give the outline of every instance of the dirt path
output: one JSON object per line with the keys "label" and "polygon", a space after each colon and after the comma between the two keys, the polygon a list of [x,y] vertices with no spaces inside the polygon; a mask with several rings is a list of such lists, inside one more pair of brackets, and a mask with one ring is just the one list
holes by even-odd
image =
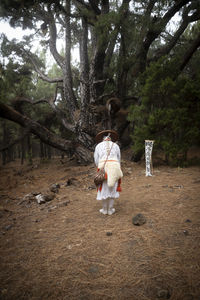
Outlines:
{"label": "dirt path", "polygon": [[[124,177],[122,184],[123,191],[119,199],[115,201],[116,214],[109,216],[99,214],[100,202],[95,200],[96,194],[93,184],[92,178],[94,171],[94,165],[86,166],[76,166],[70,161],[64,164],[58,159],[49,164],[34,164],[34,168],[27,166],[22,167],[13,163],[1,168],[0,189],[0,299],[53,300],[76,299],[84,300],[91,299],[113,299],[152,300],[158,299],[187,300],[200,300],[200,258],[199,254],[200,240],[200,167],[192,167],[184,169],[167,167],[163,166],[155,168],[153,177],[145,177],[144,165],[132,163],[124,160],[122,166]],[[21,201],[25,195],[31,192],[47,190],[52,183],[59,183],[61,187],[53,200],[40,205],[33,201],[29,203]],[[138,226],[132,225],[132,217],[141,212],[147,219],[146,225]]]}

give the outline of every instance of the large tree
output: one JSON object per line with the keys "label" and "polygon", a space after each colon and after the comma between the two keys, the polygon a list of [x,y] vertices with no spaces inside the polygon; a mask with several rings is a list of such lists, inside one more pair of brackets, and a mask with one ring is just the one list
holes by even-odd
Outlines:
{"label": "large tree", "polygon": [[[10,43],[4,38],[4,49],[9,50],[32,64],[41,78],[49,83],[56,83],[54,97],[36,100],[23,97],[25,95],[18,95],[18,101],[29,103],[34,107],[37,102],[45,101],[57,115],[62,125],[68,131],[72,132],[74,139],[70,140],[63,139],[26,115],[24,111],[18,111],[1,100],[0,107],[0,117],[6,118],[15,122],[24,127],[29,127],[30,131],[39,137],[44,142],[65,151],[73,148],[76,156],[85,161],[91,161],[91,151],[94,146],[94,137],[98,130],[104,129],[109,125],[107,111],[105,106],[106,100],[110,97],[116,97],[120,99],[123,107],[137,100],[137,92],[138,76],[145,71],[151,61],[157,61],[163,56],[173,57],[176,53],[178,44],[184,32],[190,24],[200,19],[200,2],[195,0],[124,0],[120,1],[98,0],[79,0],[41,1],[35,0],[21,1],[2,0],[0,4],[0,16],[8,20],[13,27],[19,26],[24,29],[28,28],[35,30],[35,34],[25,37],[23,42],[16,44],[14,40]],[[32,53],[29,44],[37,36],[41,40],[41,44],[44,48],[48,47],[62,74],[60,77],[50,78],[46,75],[44,68],[36,54]],[[176,64],[177,76],[185,67],[199,46],[200,42],[200,36],[197,32],[189,42],[185,40],[184,49]],[[80,62],[79,69],[72,67],[71,59],[72,49],[75,46],[80,48]],[[178,13],[179,19],[172,35],[169,24]],[[57,49],[57,38],[63,39],[65,46],[61,54]],[[119,124],[114,122],[117,130]]]}

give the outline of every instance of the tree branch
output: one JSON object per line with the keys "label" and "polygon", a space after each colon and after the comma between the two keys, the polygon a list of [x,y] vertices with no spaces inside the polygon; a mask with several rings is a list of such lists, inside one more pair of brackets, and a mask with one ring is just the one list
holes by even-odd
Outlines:
{"label": "tree branch", "polygon": [[[87,23],[93,26],[94,26],[94,24],[96,20],[96,15],[98,15],[101,13],[95,13],[95,8],[94,10],[91,6],[91,3],[90,5],[86,3],[82,0],[75,0],[72,2],[75,2],[75,6],[76,6],[80,13],[80,16],[78,17],[82,17],[87,18]],[[86,11],[87,9],[88,13]],[[73,18],[73,15],[72,16]],[[76,15],[75,16],[76,18]]]}
{"label": "tree branch", "polygon": [[26,116],[23,115],[3,103],[0,102],[0,117],[4,118],[19,124],[23,127],[28,128],[31,130],[29,131],[41,139],[40,140],[49,145],[62,151],[69,153],[74,153],[75,157],[79,159],[81,161],[89,162],[90,164],[93,160],[93,157],[91,152],[89,151],[83,146],[79,144],[72,141],[66,140],[59,137],[55,134],[37,122],[32,120]]}
{"label": "tree branch", "polygon": [[155,54],[154,59],[158,60],[161,56],[169,54],[169,53],[173,48],[176,44],[182,34],[183,34],[189,23],[196,21],[200,19],[200,12],[195,12],[193,15],[189,16],[185,16],[183,19],[183,21],[178,29],[167,44],[163,47],[157,50]]}
{"label": "tree branch", "polygon": [[37,122],[32,120],[26,116],[23,115],[18,112],[17,111],[2,103],[0,103],[0,117],[10,120],[21,125],[22,127],[29,128],[31,133],[32,133],[37,136],[45,143],[51,146],[59,149],[63,151],[68,151],[72,150],[73,146],[71,141],[65,140],[57,136],[53,133],[41,125]]}
{"label": "tree branch", "polygon": [[108,47],[106,53],[105,64],[104,71],[106,76],[106,74],[108,69],[111,61],[114,49],[116,44],[116,40],[119,33],[120,28],[122,25],[123,20],[126,16],[128,11],[128,7],[130,0],[123,0],[123,2],[120,8],[120,14],[119,12],[120,17],[115,27],[110,35],[111,36],[110,39]]}
{"label": "tree branch", "polygon": [[80,4],[84,7],[88,9],[90,9],[90,6],[87,4],[82,0],[76,0],[74,1],[78,3],[76,4]]}
{"label": "tree branch", "polygon": [[33,105],[42,103],[44,102],[49,103],[49,100],[45,99],[44,98],[36,101],[34,101],[30,99],[23,97],[16,97],[16,98],[12,100],[12,105],[14,105],[21,102],[21,103],[25,102],[23,103],[28,103]]}
{"label": "tree branch", "polygon": [[155,21],[154,22],[153,26],[148,31],[146,37],[144,41],[143,46],[146,51],[147,52],[151,44],[158,36],[163,30],[166,26],[169,21],[181,8],[189,2],[189,0],[180,0],[175,2],[174,6],[172,6],[164,16]]}
{"label": "tree branch", "polygon": [[141,40],[143,40],[146,33],[148,26],[147,28],[149,21],[150,23],[150,19],[153,8],[155,4],[156,0],[150,0],[147,6],[146,11],[144,15],[142,28],[141,29]]}
{"label": "tree branch", "polygon": [[64,110],[60,110],[56,104],[55,104],[57,92],[57,88],[56,91],[55,96],[54,98],[46,99],[45,98],[35,101],[32,100],[24,97],[18,97],[13,100],[12,103],[13,104],[15,105],[16,103],[21,102],[30,103],[28,104],[34,105],[39,104],[44,102],[49,104],[49,105],[53,110],[59,118],[60,121],[61,119],[61,122],[66,129],[72,132],[75,132],[75,127],[67,121],[67,118],[65,112],[62,111]]}
{"label": "tree branch", "polygon": [[50,38],[49,42],[50,50],[55,60],[62,69],[64,66],[64,58],[58,53],[56,45],[57,35],[57,31],[55,23],[55,20],[53,15],[50,9],[49,7],[48,12],[48,21],[50,34]]}
{"label": "tree branch", "polygon": [[34,67],[36,72],[37,72],[40,78],[45,81],[50,83],[63,82],[63,78],[56,78],[52,79],[45,75],[39,68],[33,57],[33,54],[32,53],[25,50],[23,50],[26,54]]}
{"label": "tree branch", "polygon": [[65,25],[65,23],[63,19],[59,16],[57,16],[57,18],[60,24],[64,27]]}
{"label": "tree branch", "polygon": [[138,48],[135,56],[137,61],[133,74],[134,76],[140,72],[143,72],[146,66],[147,58],[147,54],[149,50],[150,46],[153,42],[161,33],[165,28],[167,24],[176,13],[185,5],[191,1],[188,0],[177,0],[173,6],[169,8],[169,9],[163,17],[157,18],[153,18],[149,24],[148,30],[147,31],[146,36],[141,35],[140,42],[138,43],[139,47]]}
{"label": "tree branch", "polygon": [[39,77],[40,78],[45,81],[50,83],[63,82],[63,78],[56,78],[52,79],[47,76],[41,72],[41,71],[35,63],[33,59],[30,57],[30,59],[34,67],[36,72],[38,73]]}
{"label": "tree branch", "polygon": [[185,67],[195,52],[200,46],[200,33],[195,40],[193,42],[189,48],[186,52],[183,58],[183,60],[180,66],[180,71],[182,71]]}
{"label": "tree branch", "polygon": [[96,15],[100,15],[101,13],[101,11],[96,4],[94,0],[89,0],[90,5],[93,11],[94,11]]}

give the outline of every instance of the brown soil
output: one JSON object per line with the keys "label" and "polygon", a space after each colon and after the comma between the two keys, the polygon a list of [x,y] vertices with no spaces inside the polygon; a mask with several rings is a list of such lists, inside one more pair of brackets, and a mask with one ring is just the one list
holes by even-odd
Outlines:
{"label": "brown soil", "polygon": [[[91,299],[118,299],[147,300],[164,299],[177,300],[200,300],[200,258],[199,254],[200,240],[200,167],[172,168],[165,166],[154,167],[154,177],[146,177],[144,163],[136,164],[123,158],[122,165],[124,176],[120,198],[115,201],[116,214],[109,216],[100,214],[101,203],[96,200],[96,191],[93,184],[94,165],[84,166],[76,166],[73,161],[62,161],[57,158],[50,163],[42,164],[35,162],[33,167],[11,163],[1,168],[0,189],[0,299],[53,300],[76,299],[84,300]],[[61,187],[53,200],[40,205],[33,201],[22,201],[23,197],[30,192],[46,191],[52,183],[59,183]],[[132,225],[132,217],[141,212],[146,217],[147,223],[141,226]],[[72,178],[71,184],[66,186],[66,182]]]}

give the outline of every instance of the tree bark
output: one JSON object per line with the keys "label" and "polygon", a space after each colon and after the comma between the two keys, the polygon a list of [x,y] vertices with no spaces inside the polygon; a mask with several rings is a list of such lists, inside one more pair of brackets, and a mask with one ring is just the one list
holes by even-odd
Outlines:
{"label": "tree bark", "polygon": [[[8,141],[7,140],[7,133],[6,124],[4,120],[3,125],[3,146],[5,147]],[[7,161],[7,151],[3,149],[2,156],[2,161],[3,165],[5,165]]]}
{"label": "tree bark", "polygon": [[119,60],[118,66],[117,71],[118,69],[117,76],[117,96],[121,99],[125,98],[127,93],[127,79],[129,68],[129,64],[127,63],[127,59],[129,56],[128,49],[127,51],[128,47],[129,42],[128,42],[126,37],[127,31],[126,27],[127,19],[129,15],[129,4],[130,0],[124,0],[120,10],[120,31],[121,37],[120,41]]}
{"label": "tree bark", "polygon": [[21,165],[25,164],[24,163],[25,155],[25,139],[22,139],[21,142]]}
{"label": "tree bark", "polygon": [[75,112],[78,108],[78,104],[74,94],[73,87],[72,77],[71,66],[71,26],[70,21],[71,1],[69,0],[67,1],[66,2],[66,9],[67,13],[65,16],[65,59],[63,69],[64,78],[63,82],[64,92],[64,96],[67,107],[72,121],[75,122],[74,114]]}
{"label": "tree bark", "polygon": [[32,165],[33,164],[32,149],[32,141],[31,136],[29,133],[27,136],[27,149],[28,159],[29,165]]}
{"label": "tree bark", "polygon": [[89,67],[88,50],[88,46],[87,48],[88,42],[88,26],[86,21],[85,18],[82,18],[82,32],[80,42],[80,76],[81,80],[80,87],[81,100],[80,115],[80,121],[79,126],[86,128],[90,122],[89,121],[88,107],[90,100],[89,78]]}

